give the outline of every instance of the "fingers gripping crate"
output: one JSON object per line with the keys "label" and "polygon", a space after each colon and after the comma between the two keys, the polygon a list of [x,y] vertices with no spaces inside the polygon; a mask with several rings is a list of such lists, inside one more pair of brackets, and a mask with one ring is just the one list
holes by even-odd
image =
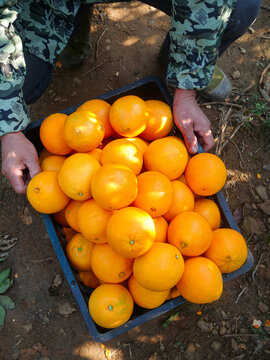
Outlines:
{"label": "fingers gripping crate", "polygon": [[[164,304],[152,310],[147,310],[135,305],[133,314],[129,321],[120,327],[113,329],[105,329],[95,324],[90,315],[88,308],[88,302],[90,294],[94,290],[84,287],[78,279],[76,271],[71,267],[65,253],[65,240],[61,233],[60,229],[55,223],[51,216],[43,214],[42,217],[54,249],[61,266],[78,305],[90,335],[96,341],[101,342],[105,342],[133,328],[157,317],[183,304],[186,300],[180,296],[174,299],[166,301]],[[172,99],[166,87],[159,78],[151,76],[102,95],[95,98],[104,100],[111,104],[119,97],[127,95],[136,95],[145,100],[160,100],[166,103],[172,107]],[[223,226],[231,228],[240,232],[235,220],[221,190],[213,197],[221,212]],[[41,119],[30,124],[25,132],[28,139],[35,145],[38,152],[42,150],[43,147],[39,139],[39,128],[43,120]],[[244,265],[238,270],[228,274],[223,274],[223,281],[225,282],[249,271],[252,267],[254,262],[253,256],[248,248],[248,256]],[[79,104],[61,111],[68,115],[75,111]],[[172,132],[172,135],[181,136],[175,127]],[[199,146],[199,152],[204,151]]]}

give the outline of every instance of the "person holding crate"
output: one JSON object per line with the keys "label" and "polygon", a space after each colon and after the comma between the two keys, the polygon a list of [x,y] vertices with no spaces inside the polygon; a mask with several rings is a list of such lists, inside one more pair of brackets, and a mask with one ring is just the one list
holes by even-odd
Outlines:
{"label": "person holding crate", "polygon": [[[40,171],[37,153],[32,143],[24,136],[23,131],[30,121],[27,105],[35,102],[48,87],[57,58],[68,68],[74,68],[82,64],[89,54],[90,48],[90,25],[92,4],[118,2],[111,0],[65,1],[59,0],[42,0],[34,1],[0,0],[0,135],[2,147],[2,172],[17,193],[25,193],[30,179]],[[214,146],[210,122],[197,103],[196,97],[197,93],[209,98],[223,100],[230,94],[231,88],[230,82],[226,75],[215,65],[217,60],[231,44],[245,32],[257,16],[260,8],[261,0],[207,0],[203,1],[193,0],[143,0],[142,2],[158,9],[171,17],[171,27],[160,52],[168,60],[167,75],[167,84],[175,88],[173,107],[174,120],[182,134],[189,152],[193,154],[198,151],[198,141],[206,152]]]}

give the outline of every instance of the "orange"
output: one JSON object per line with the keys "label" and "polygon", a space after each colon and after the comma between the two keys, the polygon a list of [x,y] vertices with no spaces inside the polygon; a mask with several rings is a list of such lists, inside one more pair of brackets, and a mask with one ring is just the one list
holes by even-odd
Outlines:
{"label": "orange", "polygon": [[144,140],[139,137],[126,137],[125,139],[131,142],[136,145],[141,152],[143,155],[144,153],[147,148],[149,144],[148,142]]}
{"label": "orange", "polygon": [[73,229],[69,227],[62,227],[62,231],[65,238],[68,243],[77,232]]}
{"label": "orange", "polygon": [[64,125],[67,115],[60,113],[51,114],[51,115],[44,119],[40,127],[40,139],[43,145],[50,153],[58,155],[65,155],[71,153],[73,149],[66,144],[64,139],[63,132]]}
{"label": "orange", "polygon": [[188,301],[194,303],[200,304],[209,303],[219,299],[222,293],[223,289],[223,281],[221,273],[216,264],[210,260],[204,257],[195,257],[189,259],[185,261],[185,267],[184,272],[180,280],[176,285],[181,295]]}
{"label": "orange", "polygon": [[133,274],[129,279],[128,282],[128,288],[132,296],[135,303],[143,308],[152,309],[156,308],[164,303],[168,296],[170,292],[170,290],[160,291],[153,291],[143,288],[137,281],[134,276]]}
{"label": "orange", "polygon": [[38,159],[40,165],[41,163],[46,157],[54,155],[45,148],[44,147],[40,153],[39,152]]}
{"label": "orange", "polygon": [[160,138],[164,137],[168,135],[172,129],[174,123],[173,120],[173,115],[170,106],[164,102],[159,100],[147,100],[145,102],[147,106],[149,114],[149,120],[147,124],[146,129],[139,135],[144,139],[149,141],[153,141]]}
{"label": "orange", "polygon": [[112,214],[111,211],[106,210],[99,206],[94,199],[89,199],[84,202],[80,208],[78,214],[78,224],[82,235],[90,241],[94,243],[103,243],[107,242],[106,237],[106,227],[109,219]]}
{"label": "orange", "polygon": [[182,182],[178,180],[173,180],[172,183],[173,192],[171,204],[169,210],[163,215],[165,219],[169,222],[172,221],[175,216],[184,211],[192,211],[194,208],[194,196],[191,190]]}
{"label": "orange", "polygon": [[212,231],[210,225],[204,217],[198,213],[193,211],[186,211],[182,212],[175,217],[169,225],[168,232],[168,242],[178,248],[183,255],[188,256],[197,256],[203,254],[207,250],[211,243],[212,239]]}
{"label": "orange", "polygon": [[132,271],[133,263],[133,259],[123,257],[117,253],[107,244],[95,244],[93,248],[92,253],[91,260],[92,270],[97,277],[102,281],[108,283],[119,283],[127,279],[131,275]]}
{"label": "orange", "polygon": [[67,117],[64,126],[63,133],[64,139],[67,145],[73,149],[79,152],[87,152],[92,150],[98,146],[102,140],[104,136],[104,127],[101,120],[94,116],[88,111],[75,111]]}
{"label": "orange", "polygon": [[145,130],[148,120],[148,112],[147,107],[144,100],[137,96],[133,95],[129,95],[118,98],[112,105],[109,114],[110,123],[115,131],[122,136],[127,137],[134,137],[138,135]]}
{"label": "orange", "polygon": [[109,328],[109,329],[118,327],[122,325],[128,321],[132,315],[134,304],[132,297],[129,291],[123,286],[119,284],[102,284],[96,288],[90,296],[89,301],[89,311],[91,316],[95,323],[104,328]]}
{"label": "orange", "polygon": [[83,284],[87,287],[93,288],[97,288],[100,284],[100,282],[98,278],[97,278],[93,272],[93,271],[89,270],[91,271],[79,271],[78,274],[79,278]]}
{"label": "orange", "polygon": [[111,216],[108,222],[106,231],[107,241],[114,251],[125,257],[134,258],[143,254],[148,251],[155,241],[155,226],[153,220],[149,214],[143,210],[133,207],[127,207],[119,210]]}
{"label": "orange", "polygon": [[58,212],[53,214],[52,214],[54,218],[57,223],[58,224],[62,227],[67,227],[69,226],[65,217],[65,213],[66,207],[64,208]]}
{"label": "orange", "polygon": [[177,248],[167,243],[155,242],[148,252],[134,259],[133,274],[140,285],[149,290],[154,291],[163,291],[168,290],[174,286],[180,279],[184,270],[184,261],[181,254]]}
{"label": "orange", "polygon": [[164,175],[156,171],[147,171],[142,173],[137,177],[138,183],[138,194],[133,204],[135,206],[144,210],[149,213],[153,217],[157,217],[162,215],[166,213],[169,209],[171,204],[173,191],[172,185],[170,180]]}
{"label": "orange", "polygon": [[58,173],[58,177],[59,183],[62,189],[71,199],[83,201],[91,197],[91,182],[93,177],[100,167],[99,162],[91,155],[82,153],[78,153],[73,155],[66,159]]}
{"label": "orange", "polygon": [[153,219],[155,226],[155,234],[156,232],[155,241],[158,242],[167,242],[168,224],[164,217],[160,216],[161,217],[154,217]]}
{"label": "orange", "polygon": [[229,273],[238,269],[244,264],[246,260],[248,255],[248,251],[246,243],[244,237],[237,231],[233,229],[227,228],[221,228],[213,231],[213,239],[211,244],[204,255],[206,257],[213,261],[218,267],[222,273]]}
{"label": "orange", "polygon": [[42,161],[40,166],[42,171],[48,170],[52,170],[59,171],[59,170],[66,158],[66,157],[58,155],[51,155],[53,156],[48,156],[44,159]]}
{"label": "orange", "polygon": [[119,164],[106,164],[101,167],[97,172],[93,178],[91,186],[91,191],[94,198],[98,205],[108,210],[114,210],[122,208],[127,206],[131,204],[135,199],[137,195],[138,190],[137,179],[133,171],[127,167],[123,165]]}
{"label": "orange", "polygon": [[104,165],[110,163],[116,163],[124,165],[128,167],[134,171],[135,175],[138,175],[141,171],[143,163],[143,155],[136,145],[125,139],[117,139],[112,141],[105,146],[102,151],[101,158],[101,164]]}
{"label": "orange", "polygon": [[169,295],[167,299],[168,300],[174,299],[175,298],[181,295],[177,287],[175,286],[172,288],[171,289]]}
{"label": "orange", "polygon": [[91,269],[91,254],[94,244],[90,242],[86,239],[79,233],[76,233],[72,238],[67,244],[66,249],[66,253],[69,260],[74,267],[76,269],[82,271],[90,271]]}
{"label": "orange", "polygon": [[221,190],[224,185],[226,181],[227,174],[225,165],[223,161],[217,156],[213,154],[209,153],[199,153],[194,156],[188,161],[187,166],[185,172],[185,177],[189,187],[195,193],[199,195],[205,196],[209,196],[214,194]]}
{"label": "orange", "polygon": [[200,213],[209,223],[212,229],[213,230],[217,229],[220,227],[221,219],[221,214],[218,206],[213,200],[205,198],[200,198],[202,199],[197,199],[195,202],[194,211]]}
{"label": "orange", "polygon": [[65,215],[66,221],[67,221],[69,226],[78,232],[80,232],[80,229],[78,221],[78,213],[81,206],[83,202],[76,200],[71,200],[67,206],[65,210]]}
{"label": "orange", "polygon": [[[177,180],[181,181],[182,182],[186,185],[188,186],[188,184],[185,177],[185,176],[184,172],[181,176],[176,179]],[[198,199],[201,198],[201,196],[197,194],[193,193],[195,201],[196,200]]]}
{"label": "orange", "polygon": [[111,106],[110,104],[103,100],[99,99],[93,99],[83,103],[82,105],[78,107],[76,111],[81,111],[85,110],[91,112],[91,116],[98,119],[103,123],[104,129],[104,138],[106,138],[112,135],[113,134],[113,130],[110,124],[109,119],[109,113]]}
{"label": "orange", "polygon": [[155,140],[149,144],[144,154],[144,163],[146,170],[158,171],[164,174],[171,180],[178,178],[184,171],[188,161],[188,153],[183,141],[178,138],[174,136],[168,136],[163,138]]}
{"label": "orange", "polygon": [[58,171],[42,171],[33,177],[30,181],[27,188],[27,196],[28,200],[34,209],[41,213],[52,214],[60,211],[65,208],[69,201],[70,200],[66,194],[62,190],[58,182]]}
{"label": "orange", "polygon": [[102,153],[102,149],[98,148],[95,148],[95,149],[89,152],[86,153],[89,154],[95,157],[99,162],[100,164],[101,155]]}

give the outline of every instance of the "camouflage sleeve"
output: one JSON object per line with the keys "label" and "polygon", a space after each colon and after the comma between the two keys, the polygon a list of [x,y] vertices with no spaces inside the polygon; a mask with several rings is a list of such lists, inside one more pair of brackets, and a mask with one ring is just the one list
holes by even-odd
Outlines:
{"label": "camouflage sleeve", "polygon": [[185,89],[203,89],[210,82],[219,53],[219,48],[222,36],[237,0],[173,0],[172,15],[173,13],[170,31],[170,60],[167,72],[167,83],[174,87]]}
{"label": "camouflage sleeve", "polygon": [[0,136],[9,132],[17,132],[23,130],[27,125],[29,121],[29,117],[28,110],[23,98],[22,88],[25,76],[25,64],[22,47],[22,42],[20,38],[16,33],[14,29],[13,24],[17,17],[17,11],[13,9],[17,1],[8,0],[10,1],[0,0]]}

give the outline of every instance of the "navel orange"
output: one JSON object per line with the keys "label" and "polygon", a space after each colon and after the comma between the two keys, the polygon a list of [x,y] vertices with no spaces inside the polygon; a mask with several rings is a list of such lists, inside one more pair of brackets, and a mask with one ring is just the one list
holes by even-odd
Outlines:
{"label": "navel orange", "polygon": [[72,199],[82,201],[90,198],[92,194],[91,193],[91,182],[93,177],[100,167],[101,167],[99,163],[92,155],[81,153],[77,153],[67,158],[61,167],[58,173],[58,177],[59,183],[63,191]]}
{"label": "navel orange", "polygon": [[119,284],[102,284],[96,288],[90,296],[89,301],[89,311],[91,316],[95,323],[104,328],[109,328],[109,329],[118,327],[122,325],[128,321],[132,315],[134,304],[132,297],[129,291],[123,286]]}
{"label": "navel orange", "polygon": [[132,170],[125,166],[120,164],[106,164],[101,167],[97,172],[93,178],[91,186],[91,190],[93,197],[99,206],[100,206],[107,210],[114,210],[122,208],[130,205],[135,199],[137,195],[138,189],[137,180],[136,176]]}
{"label": "navel orange", "polygon": [[155,226],[155,235],[156,233],[155,240],[157,242],[167,242],[168,226],[168,224],[164,217],[160,216],[158,217],[154,217],[153,219]]}
{"label": "navel orange", "polygon": [[137,177],[138,183],[138,194],[133,204],[135,206],[144,210],[149,213],[153,217],[157,217],[162,215],[166,213],[169,209],[171,204],[173,191],[172,185],[170,180],[164,175],[156,171],[147,171],[142,173]]}
{"label": "navel orange", "polygon": [[92,150],[96,148],[100,143],[103,139],[104,135],[104,127],[101,120],[94,116],[88,111],[75,111],[69,115],[65,121],[63,131],[63,135],[65,143],[70,147],[75,150],[79,152],[87,152]]}
{"label": "navel orange", "polygon": [[143,288],[137,281],[134,276],[135,275],[131,275],[131,276],[128,280],[128,288],[132,296],[135,303],[140,306],[147,309],[152,309],[156,308],[164,303],[168,296],[170,292],[170,290],[160,291],[153,291]]}
{"label": "navel orange", "polygon": [[229,273],[233,271],[237,270],[244,264],[246,260],[248,255],[248,251],[246,243],[244,237],[237,231],[233,229],[227,228],[221,228],[213,231],[213,239],[211,244],[204,255],[206,257],[213,261],[218,267],[222,273]]}
{"label": "navel orange", "polygon": [[134,258],[143,254],[149,250],[155,241],[155,226],[153,220],[149,214],[143,210],[135,207],[125,207],[114,213],[110,218],[107,225],[106,234],[107,241],[113,250],[124,257],[130,258]]}
{"label": "navel orange", "polygon": [[47,156],[47,157],[43,159],[40,165],[42,171],[48,170],[52,170],[59,171],[59,170],[66,158],[66,157],[58,155],[50,155],[52,156]]}
{"label": "navel orange", "polygon": [[109,114],[110,123],[113,128],[116,132],[122,136],[127,137],[133,137],[138,136],[141,132],[145,130],[148,120],[148,112],[147,107],[144,100],[137,96],[133,95],[128,95],[118,98],[112,105]]}
{"label": "navel orange", "polygon": [[72,238],[67,244],[66,249],[66,253],[69,260],[74,267],[76,269],[82,271],[90,271],[91,269],[91,254],[94,244],[90,242],[86,239],[79,233],[76,233]]}
{"label": "navel orange", "polygon": [[107,244],[95,244],[92,250],[92,254],[91,259],[92,270],[97,277],[102,281],[108,283],[120,283],[127,279],[131,275],[132,271],[133,263],[133,259],[127,258],[122,256],[117,253]]}
{"label": "navel orange", "polygon": [[83,203],[82,201],[75,200],[71,200],[65,209],[65,216],[66,220],[71,228],[72,228],[78,232],[80,232],[80,229],[78,221],[78,213],[80,208]]}
{"label": "navel orange", "polygon": [[94,199],[91,199],[84,201],[78,212],[78,224],[81,232],[84,237],[90,241],[94,243],[107,243],[106,234],[106,228],[108,221],[112,214],[112,212],[105,209],[98,205]]}
{"label": "navel orange", "polygon": [[168,136],[163,138],[155,140],[149,144],[144,154],[144,165],[146,170],[157,171],[167,176],[171,180],[178,178],[184,171],[188,161],[188,153],[186,148],[184,142],[177,137],[173,136]]}
{"label": "navel orange", "polygon": [[206,198],[196,199],[194,207],[194,211],[200,213],[209,223],[212,229],[213,230],[217,229],[220,227],[221,219],[221,214],[218,205],[213,200]]}
{"label": "navel orange", "polygon": [[178,248],[183,255],[188,256],[197,256],[203,254],[207,250],[211,243],[212,239],[212,231],[210,226],[206,219],[201,215],[193,211],[184,211],[175,216],[169,225],[168,232],[168,242]]}
{"label": "navel orange", "polygon": [[213,154],[209,153],[199,153],[194,156],[188,161],[185,172],[185,177],[188,185],[194,193],[204,196],[209,196],[214,194],[221,190],[224,185],[226,181],[227,173],[225,165],[223,161],[217,156]]}
{"label": "navel orange", "polygon": [[163,291],[171,289],[180,279],[184,270],[184,261],[182,255],[176,247],[166,243],[155,242],[150,249],[144,254],[135,258],[133,268],[133,274],[140,285],[149,290],[154,291]]}
{"label": "navel orange", "polygon": [[172,129],[174,123],[173,118],[172,112],[170,106],[164,102],[159,100],[147,100],[145,102],[147,106],[149,114],[149,119],[145,130],[139,135],[144,139],[149,141],[153,141],[160,138],[164,137],[168,135]]}
{"label": "navel orange", "polygon": [[209,303],[219,299],[222,293],[223,289],[223,281],[221,273],[216,264],[212,261],[204,257],[197,257],[191,258],[185,261],[185,268],[182,276],[180,280],[176,285],[181,295],[188,301],[194,303],[200,304]]}
{"label": "navel orange", "polygon": [[27,196],[28,200],[34,209],[41,213],[52,214],[60,211],[65,208],[69,201],[69,197],[64,193],[59,185],[58,180],[58,171],[42,171],[33,177],[30,181],[27,188]]}
{"label": "navel orange", "polygon": [[78,274],[79,278],[83,284],[87,287],[93,288],[97,288],[100,284],[100,282],[98,278],[97,278],[93,272],[93,271],[89,270],[91,271],[78,271]]}

